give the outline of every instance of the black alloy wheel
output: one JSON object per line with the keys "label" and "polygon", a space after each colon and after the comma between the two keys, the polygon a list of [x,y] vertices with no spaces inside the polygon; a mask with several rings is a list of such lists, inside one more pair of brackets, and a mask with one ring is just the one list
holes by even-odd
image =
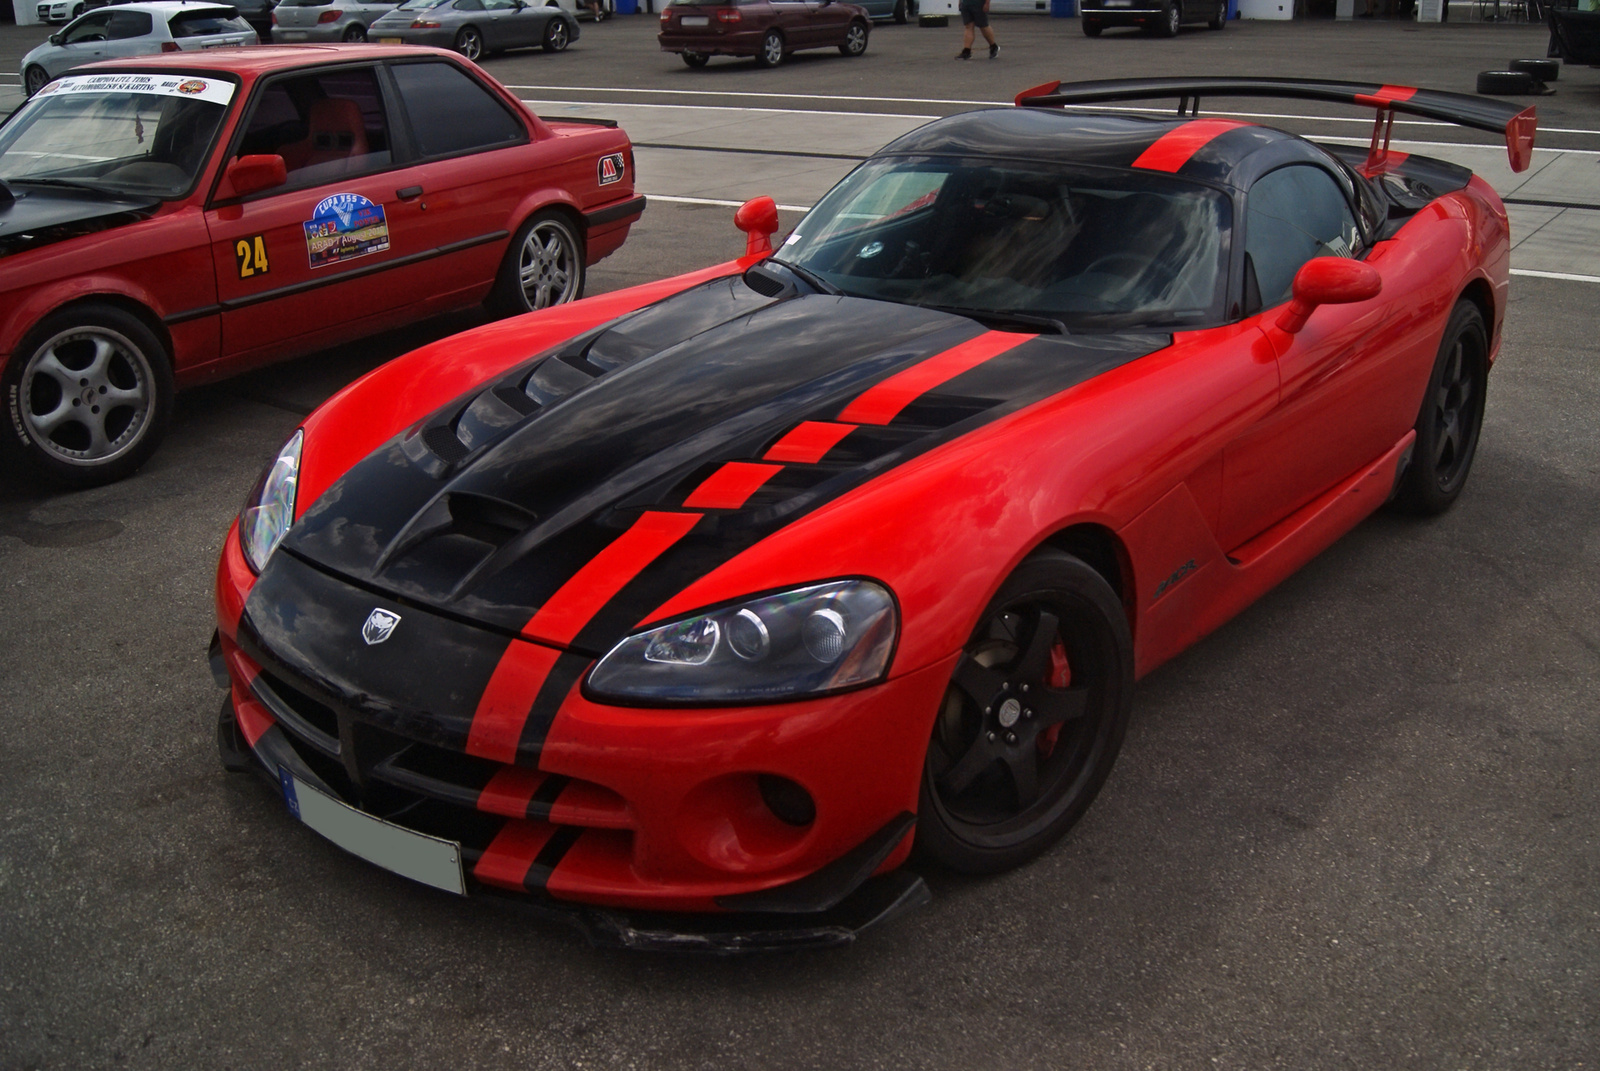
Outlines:
{"label": "black alloy wheel", "polygon": [[1091,37],[1097,37],[1101,35],[1103,27],[1099,22],[1088,20],[1086,19],[1082,21],[1082,30],[1085,35]]}
{"label": "black alloy wheel", "polygon": [[25,96],[30,98],[37,93],[50,81],[50,77],[44,69],[36,65],[29,67],[25,73],[24,80]]}
{"label": "black alloy wheel", "polygon": [[865,22],[854,21],[847,27],[845,41],[838,46],[840,53],[847,57],[858,57],[866,51],[868,42],[868,28]]}
{"label": "black alloy wheel", "polygon": [[543,34],[542,46],[545,52],[557,53],[565,50],[570,42],[570,32],[563,17],[557,16],[550,19]]}
{"label": "black alloy wheel", "polygon": [[0,435],[0,452],[9,468],[27,470],[42,481],[69,488],[94,487],[127,477],[148,459],[162,439],[173,407],[174,383],[166,348],[145,323],[131,313],[109,305],[90,303],[67,308],[44,319],[28,333],[7,365],[0,386],[6,412]]}
{"label": "black alloy wheel", "polygon": [[982,615],[957,664],[933,728],[921,782],[917,842],[919,853],[952,870],[988,874],[1015,867],[1037,856],[1081,818],[1108,776],[1126,731],[1133,688],[1133,651],[1122,603],[1105,579],[1084,561],[1056,550],[1042,550],[1023,562],[1005,582]]}
{"label": "black alloy wheel", "polygon": [[709,55],[703,53],[688,51],[680,52],[680,57],[687,66],[694,69],[704,68],[709,62]]}
{"label": "black alloy wheel", "polygon": [[756,59],[757,64],[764,68],[772,68],[778,66],[784,58],[784,39],[781,33],[775,29],[770,29],[763,38]]}
{"label": "black alloy wheel", "polygon": [[360,43],[367,41],[367,34],[363,26],[358,23],[352,23],[344,32],[342,36],[343,41],[349,43]]}
{"label": "black alloy wheel", "polygon": [[1459,300],[1450,317],[1417,421],[1411,459],[1400,481],[1392,504],[1401,512],[1425,516],[1441,514],[1455,502],[1466,483],[1481,433],[1487,386],[1487,332],[1480,311],[1471,301]]}
{"label": "black alloy wheel", "polygon": [[480,32],[474,27],[468,26],[462,28],[456,35],[453,47],[455,51],[470,61],[477,61],[483,53],[483,39]]}

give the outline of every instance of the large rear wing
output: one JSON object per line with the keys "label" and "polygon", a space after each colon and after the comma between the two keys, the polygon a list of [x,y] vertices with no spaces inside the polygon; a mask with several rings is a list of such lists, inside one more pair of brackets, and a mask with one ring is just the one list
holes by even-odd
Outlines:
{"label": "large rear wing", "polygon": [[1473,95],[1380,84],[1280,78],[1229,78],[1195,77],[1120,79],[1067,83],[1051,82],[1025,90],[1014,99],[1017,106],[1034,107],[1095,104],[1116,101],[1178,99],[1178,115],[1197,115],[1201,96],[1295,98],[1365,106],[1377,109],[1367,169],[1381,170],[1388,147],[1396,111],[1504,135],[1511,167],[1519,173],[1530,166],[1536,130],[1536,109]]}

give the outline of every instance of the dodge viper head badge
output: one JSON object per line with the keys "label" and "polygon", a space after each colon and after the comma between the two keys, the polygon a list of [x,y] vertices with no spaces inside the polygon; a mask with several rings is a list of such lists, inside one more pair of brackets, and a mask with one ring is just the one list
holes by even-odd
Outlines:
{"label": "dodge viper head badge", "polygon": [[1179,99],[1179,117],[1198,117],[1200,96],[1293,98],[1362,105],[1377,109],[1366,168],[1368,175],[1380,173],[1387,167],[1389,140],[1396,111],[1504,135],[1511,168],[1518,173],[1530,167],[1537,123],[1535,107],[1524,108],[1478,96],[1400,86],[1284,78],[1196,78],[1135,78],[1068,83],[1050,82],[1021,91],[1014,100],[1018,107],[1054,107],[1143,99]]}
{"label": "dodge viper head badge", "polygon": [[361,635],[367,645],[374,645],[382,643],[390,637],[401,619],[400,615],[375,607],[368,616],[362,627]]}

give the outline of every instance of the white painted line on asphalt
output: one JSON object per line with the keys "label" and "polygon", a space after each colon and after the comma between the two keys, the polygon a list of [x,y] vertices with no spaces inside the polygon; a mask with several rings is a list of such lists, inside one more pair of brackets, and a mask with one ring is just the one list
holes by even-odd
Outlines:
{"label": "white painted line on asphalt", "polygon": [[840,116],[860,118],[884,118],[930,121],[944,117],[939,115],[929,115],[852,111],[834,111],[815,109],[800,109],[643,103],[633,102],[565,100],[556,101],[534,98],[518,98],[527,105],[573,105],[583,107],[608,108],[627,108],[683,111],[687,110],[743,112],[770,114],[832,116]]}
{"label": "white painted line on asphalt", "polygon": [[[662,195],[645,192],[647,201],[657,201],[671,203],[731,207],[739,207],[745,202],[732,200]],[[801,212],[808,212],[812,206],[805,206],[778,204],[777,208],[784,211]]]}
{"label": "white painted line on asphalt", "polygon": [[[744,91],[683,90],[671,89],[540,85],[508,85],[513,90],[672,95],[690,97],[723,97],[777,100],[807,100],[875,103],[972,105],[977,106],[1013,106],[1012,100],[979,100],[948,98],[911,98],[791,93],[760,93]],[[1370,117],[1327,116],[1296,113],[1266,113],[1208,110],[1210,114],[1263,119],[1292,119],[1366,124],[1372,121]],[[1172,108],[1148,108],[1096,106],[1073,106],[1078,110],[1110,111],[1162,115],[1172,115]],[[1600,129],[1540,127],[1541,132],[1600,136]],[[1451,128],[1454,124],[1435,121],[1396,118],[1395,126],[1423,126]],[[885,114],[854,111],[841,113],[820,111],[816,114]]]}
{"label": "white painted line on asphalt", "polygon": [[1524,276],[1593,283],[1600,283],[1600,276],[1596,276],[1568,273],[1542,271],[1530,269],[1523,269],[1511,268],[1510,274],[1516,276]]}

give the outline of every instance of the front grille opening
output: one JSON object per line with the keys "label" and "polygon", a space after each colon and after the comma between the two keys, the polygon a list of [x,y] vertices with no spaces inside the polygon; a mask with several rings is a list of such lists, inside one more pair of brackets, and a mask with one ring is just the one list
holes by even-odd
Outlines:
{"label": "front grille opening", "polygon": [[283,678],[263,670],[252,687],[259,698],[286,727],[302,736],[326,753],[336,756],[339,752],[339,729],[337,716],[332,708],[295,687]]}

